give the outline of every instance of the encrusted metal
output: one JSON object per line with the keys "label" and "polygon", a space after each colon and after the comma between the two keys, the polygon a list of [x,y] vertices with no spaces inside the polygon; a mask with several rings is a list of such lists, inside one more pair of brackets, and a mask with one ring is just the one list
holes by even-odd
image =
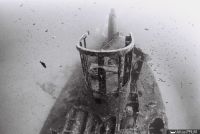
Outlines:
{"label": "encrusted metal", "polygon": [[[131,34],[125,36],[115,31],[115,25],[109,27],[108,34],[109,36],[106,42],[105,41],[100,49],[96,50],[88,48],[87,40],[89,37],[89,31],[81,37],[76,47],[80,54],[82,73],[78,71],[74,73],[73,78],[66,87],[67,90],[61,94],[50,114],[40,134],[165,134],[168,126],[163,102],[158,86],[146,59],[146,54],[143,53],[141,49],[135,47],[133,39]],[[109,26],[114,22],[115,18],[109,18],[110,21]],[[110,17],[115,17],[114,12],[112,10]]]}

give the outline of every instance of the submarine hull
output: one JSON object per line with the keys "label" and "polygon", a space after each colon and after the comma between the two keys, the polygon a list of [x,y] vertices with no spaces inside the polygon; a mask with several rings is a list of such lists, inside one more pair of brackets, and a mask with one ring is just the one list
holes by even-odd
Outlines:
{"label": "submarine hull", "polygon": [[87,48],[86,40],[89,35],[89,32],[83,35],[76,46],[80,54],[81,64],[77,64],[74,72],[61,92],[50,112],[39,134],[165,134],[167,127],[167,120],[164,106],[160,92],[152,71],[148,65],[145,52],[144,54],[141,49],[135,47],[131,34],[127,36],[124,36],[117,32],[116,17],[113,8],[109,17],[108,28],[108,37],[99,50],[94,50]]}
{"label": "submarine hull", "polygon": [[[131,133],[140,134],[165,134],[165,130],[167,129],[167,119],[164,106],[160,92],[152,71],[147,62],[145,58],[145,55],[140,49],[134,48],[134,55],[132,64],[133,64],[131,75],[130,93],[127,105],[133,107],[134,116],[130,116],[124,117],[121,126],[121,130],[119,133],[127,134]],[[84,78],[80,66],[79,66],[71,77],[71,81],[68,82],[58,98],[51,111],[42,129],[41,130],[40,134],[65,134],[65,132],[71,134],[104,134],[106,130],[106,126],[108,126],[111,134],[115,134],[114,130],[116,123],[115,119],[111,119],[111,121],[104,121],[98,117],[98,115],[92,111],[96,111],[94,109],[88,108],[88,106],[93,107],[92,98],[87,94],[85,92]]]}

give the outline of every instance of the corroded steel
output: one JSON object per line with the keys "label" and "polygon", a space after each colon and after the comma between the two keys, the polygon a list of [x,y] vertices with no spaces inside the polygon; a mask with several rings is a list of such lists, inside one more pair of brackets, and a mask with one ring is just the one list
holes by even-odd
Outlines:
{"label": "corroded steel", "polygon": [[[122,114],[126,105],[126,101],[127,101],[130,84],[130,76],[131,68],[132,64],[130,64],[132,61],[132,54],[134,46],[134,44],[132,40],[131,34],[127,36],[126,35],[126,38],[119,37],[117,34],[117,38],[124,39],[124,44],[119,44],[123,47],[117,49],[107,50],[109,49],[92,50],[85,47],[87,45],[81,45],[86,43],[85,41],[88,36],[87,32],[81,38],[78,45],[76,46],[80,53],[81,61],[82,62],[83,74],[84,74],[87,87],[93,94],[94,99],[97,100],[97,103],[101,103],[102,100],[104,104],[103,104],[99,107],[107,107],[106,112],[108,117],[107,117],[103,114],[99,114],[100,118],[104,118],[114,117],[115,119],[114,130],[110,131],[108,129],[108,132],[115,132],[119,131],[120,127],[120,123],[122,116]],[[112,88],[116,88],[114,92],[109,92],[108,90],[110,89],[106,86],[110,84],[108,79],[110,79],[112,74],[108,75],[109,72],[113,72],[113,70],[115,74],[117,74],[115,78],[117,82],[117,87],[112,86]],[[91,55],[92,56],[96,58],[96,64],[92,63],[90,65],[89,61]],[[95,75],[98,83],[97,86],[93,86],[96,84],[91,82],[95,79],[93,75]],[[90,70],[94,68],[95,66],[96,68],[97,73],[93,72],[92,74]],[[115,62],[111,65],[107,62]],[[108,41],[113,45],[114,45],[112,41]],[[92,76],[90,79],[90,74]],[[115,69],[116,67],[116,71],[114,71]],[[111,44],[106,44],[109,45]]]}
{"label": "corroded steel", "polygon": [[[74,73],[73,80],[65,87],[70,90],[66,92],[62,92],[60,97],[56,103],[57,107],[53,108],[40,134],[165,134],[167,127],[167,119],[164,106],[160,92],[157,84],[151,70],[148,65],[145,54],[143,53],[141,49],[135,47],[132,35],[123,36],[116,31],[115,29],[110,29],[108,40],[102,45],[101,49],[95,50],[88,48],[87,39],[89,36],[89,32],[82,35],[76,47],[80,54],[82,68],[82,72],[78,71]],[[109,23],[111,28],[114,18],[110,18],[111,22]],[[111,14],[110,17],[115,16]]]}

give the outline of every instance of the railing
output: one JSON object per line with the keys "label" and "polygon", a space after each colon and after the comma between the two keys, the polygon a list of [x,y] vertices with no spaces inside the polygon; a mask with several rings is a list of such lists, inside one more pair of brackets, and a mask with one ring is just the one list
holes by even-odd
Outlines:
{"label": "railing", "polygon": [[[89,32],[85,33],[80,39],[78,44],[76,46],[77,50],[80,52],[80,56],[82,65],[83,73],[85,78],[85,82],[87,89],[87,90],[91,91],[94,97],[100,97],[100,99],[104,98],[104,96],[110,97],[112,102],[107,102],[109,103],[107,104],[111,103],[111,105],[114,103],[117,104],[116,119],[116,131],[119,131],[119,126],[121,119],[121,114],[123,111],[126,104],[126,100],[128,95],[128,90],[127,88],[130,83],[130,76],[132,65],[132,54],[134,46],[134,43],[133,43],[131,34],[125,37],[125,44],[121,44],[123,47],[116,49],[106,49],[94,50],[87,48],[87,44],[86,39],[88,38]],[[94,68],[95,66],[97,70],[94,74],[95,81],[91,76],[90,73],[92,68]],[[108,87],[113,87],[111,86],[116,86],[116,91],[112,93],[108,92]],[[114,60],[114,64],[111,69],[110,67],[112,66],[107,65],[107,59],[110,60],[108,59]],[[111,76],[107,74],[111,72],[113,77],[113,75],[115,75],[112,80],[108,79]],[[111,84],[113,85],[110,86],[109,81],[112,82],[116,80],[116,85]],[[97,84],[98,89],[93,89],[95,86],[92,85]],[[110,109],[115,109],[114,106],[113,106],[109,106],[113,108]],[[113,69],[113,71],[110,70]],[[93,59],[95,60],[90,60]]]}

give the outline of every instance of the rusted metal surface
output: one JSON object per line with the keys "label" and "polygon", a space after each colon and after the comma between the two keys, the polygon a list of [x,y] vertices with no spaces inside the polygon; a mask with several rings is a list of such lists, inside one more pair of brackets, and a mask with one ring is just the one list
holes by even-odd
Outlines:
{"label": "rusted metal surface", "polygon": [[165,112],[165,108],[163,103],[161,94],[160,93],[159,88],[153,75],[151,72],[151,70],[149,67],[147,62],[143,62],[143,65],[141,69],[141,74],[139,75],[139,79],[136,84],[137,84],[137,88],[140,95],[139,99],[138,97],[139,107],[138,117],[137,119],[138,129],[141,133],[142,134],[146,134],[146,131],[149,131],[150,134],[162,134],[166,133],[167,125],[168,127],[167,118]]}
{"label": "rusted metal surface", "polygon": [[[106,57],[104,56],[119,55],[123,56],[128,52],[129,52],[133,49],[134,45],[134,43],[129,43],[129,45],[124,44],[124,47],[116,49],[108,50],[110,49],[105,49],[95,50],[89,49],[85,47],[82,47],[86,45],[81,46],[82,43],[83,45],[84,41],[82,41],[88,37],[88,33],[87,33],[83,35],[79,41],[79,42],[76,46],[76,47],[81,54],[84,54],[92,56],[101,56]],[[128,39],[130,40],[126,39],[129,40],[126,42],[132,42],[132,40]],[[116,36],[117,38],[115,39],[119,39],[117,34]],[[112,40],[111,42],[108,44],[112,44]],[[114,39],[113,43],[115,41]]]}
{"label": "rusted metal surface", "polygon": [[[82,63],[82,68],[83,74],[82,85],[85,86],[82,90],[82,92],[79,97],[79,95],[74,95],[80,99],[75,99],[64,104],[67,107],[71,105],[71,108],[66,112],[64,121],[60,128],[56,128],[51,126],[49,133],[42,133],[40,134],[47,134],[51,133],[54,134],[159,134],[159,133],[163,134],[167,127],[167,120],[166,116],[164,112],[164,107],[161,96],[159,90],[152,73],[145,59],[145,54],[139,49],[134,47],[133,49],[122,56],[120,52],[116,52],[117,54],[114,54],[114,57],[118,54],[117,58],[115,58],[116,62],[115,61],[116,67],[112,66],[109,70],[107,65],[109,57],[107,54],[104,58],[102,54],[98,55],[92,60],[89,58],[90,54],[86,53],[82,54],[80,50],[80,55]],[[116,74],[117,86],[114,87],[117,89],[112,92],[108,92],[107,84],[109,77],[114,78],[107,72],[112,72],[114,69],[114,74]],[[99,83],[97,83],[97,89],[94,89],[91,80],[96,78]],[[90,71],[90,69],[93,69],[97,67],[96,71]],[[110,58],[112,59],[113,55],[110,54]],[[91,74],[95,75],[93,77],[91,79]],[[95,64],[91,63],[95,62]]]}
{"label": "rusted metal surface", "polygon": [[[134,45],[134,43],[132,43],[132,39],[131,35],[130,35],[125,38],[124,44],[120,45],[125,47],[121,48],[120,48],[116,50],[106,50],[102,49],[98,51],[96,50],[91,50],[84,47],[80,46],[80,43],[77,45],[77,49],[79,50],[83,67],[83,73],[85,77],[87,87],[92,93],[93,91],[93,96],[97,103],[101,103],[103,100],[103,103],[101,107],[107,107],[106,112],[106,116],[114,116],[115,118],[115,125],[114,123],[115,132],[119,131],[121,118],[125,107],[128,95],[130,82],[131,63],[132,59],[132,53]],[[96,62],[96,71],[98,72],[93,74],[97,75],[97,86],[95,86],[94,79],[93,77],[90,77],[90,68],[93,67],[94,69],[94,63],[92,63],[88,60],[91,55],[97,59],[93,62]],[[110,87],[112,88],[117,88],[112,92],[108,93],[109,88],[107,88],[107,85],[111,85],[108,79],[111,79],[108,77],[110,77],[114,78],[113,81],[117,81],[117,85],[116,83],[114,84],[118,86],[117,87],[113,86]],[[113,77],[111,77],[115,74],[109,74],[108,76],[108,72],[112,72],[114,71],[116,75],[117,74],[115,78]],[[107,118],[104,113],[98,115],[102,118]],[[81,38],[80,42],[82,42],[82,40],[86,38],[86,34],[81,37],[85,37],[85,38]],[[83,55],[88,58],[86,59],[82,58],[82,54]],[[115,66],[116,70],[115,72],[112,68]],[[112,42],[108,41],[110,42],[108,43],[114,43]],[[108,63],[111,62],[110,64]]]}
{"label": "rusted metal surface", "polygon": [[41,134],[165,134],[167,127],[167,120],[164,106],[160,92],[151,70],[148,65],[145,54],[139,49],[135,47],[131,34],[127,36],[123,36],[118,33],[112,33],[112,39],[108,38],[107,42],[103,44],[102,48],[98,50],[94,50],[87,48],[87,40],[89,33],[88,32],[82,36],[76,47],[80,54],[82,69],[82,74],[79,72],[73,77],[78,79],[73,81],[66,87],[72,90],[60,95],[60,99],[56,103],[61,107],[53,109],[50,115],[51,119],[47,120],[41,131]]}
{"label": "rusted metal surface", "polygon": [[131,75],[131,85],[129,97],[129,101],[126,106],[130,109],[128,114],[125,115],[124,120],[125,120],[122,126],[123,130],[122,130],[124,134],[134,133],[137,134],[164,134],[166,133],[167,125],[167,119],[164,106],[160,92],[153,75],[151,69],[150,69],[146,60],[146,55],[139,49],[134,47],[134,51],[133,55],[134,55],[132,63],[133,65]]}
{"label": "rusted metal surface", "polygon": [[[134,47],[133,51],[130,51],[125,54],[124,57],[122,55],[118,55],[118,83],[118,87],[117,91],[118,95],[113,100],[112,96],[108,95],[106,89],[106,74],[105,67],[103,67],[105,63],[103,55],[97,55],[97,64],[94,66],[98,67],[97,72],[99,84],[98,88],[100,89],[99,92],[108,97],[98,96],[99,101],[103,98],[104,102],[100,102],[107,104],[99,106],[107,109],[97,109],[107,114],[102,114],[101,112],[93,110],[91,113],[97,114],[101,121],[97,122],[95,128],[97,134],[130,134],[154,134],[165,133],[167,126],[167,121],[166,116],[164,112],[164,106],[157,86],[153,76],[149,74],[151,70],[148,68],[147,63],[145,59],[145,54],[139,49]],[[90,131],[91,127],[91,118],[95,117],[91,114],[86,121],[86,127],[81,127],[86,129],[82,132],[77,131],[72,134],[79,132],[80,133],[93,133]],[[85,76],[86,83],[90,83],[91,86],[93,84],[87,81],[89,76],[88,72],[85,68],[89,69],[91,67],[83,67],[83,71]],[[89,65],[83,58],[82,64]],[[153,82],[153,87],[147,85],[151,84],[152,80]],[[93,89],[89,85],[86,87]],[[88,56],[86,52],[85,54],[86,58]],[[114,106],[113,102],[118,104]],[[90,96],[95,98],[97,96]],[[114,110],[108,110],[110,109],[116,109]],[[100,103],[98,101],[95,103]],[[82,51],[79,52],[82,54]]]}

